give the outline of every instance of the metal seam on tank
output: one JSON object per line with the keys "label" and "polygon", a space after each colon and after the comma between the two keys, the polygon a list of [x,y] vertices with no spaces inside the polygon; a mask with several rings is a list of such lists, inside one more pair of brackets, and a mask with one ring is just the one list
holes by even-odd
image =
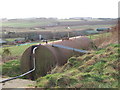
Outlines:
{"label": "metal seam on tank", "polygon": [[[43,45],[41,46],[48,49],[48,50],[52,55],[55,60],[55,62],[53,63],[57,64],[57,57],[56,56],[47,46]],[[39,48],[38,47],[38,49],[39,49]]]}
{"label": "metal seam on tank", "polygon": [[[48,46],[49,47],[45,46],[52,54],[54,57],[57,65],[57,63],[58,57],[57,59],[56,53],[52,52],[51,50],[53,47],[51,45],[50,47]],[[51,48],[51,49],[50,49],[50,48]]]}

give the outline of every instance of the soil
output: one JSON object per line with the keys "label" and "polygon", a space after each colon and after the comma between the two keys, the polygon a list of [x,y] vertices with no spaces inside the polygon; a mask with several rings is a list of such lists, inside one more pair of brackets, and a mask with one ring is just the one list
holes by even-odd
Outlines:
{"label": "soil", "polygon": [[[16,80],[12,80],[4,83],[0,83],[0,87],[2,85],[3,90],[5,88],[34,88],[33,85],[35,85],[35,81],[33,81],[25,79],[14,79]],[[0,80],[3,80],[8,78],[1,78],[0,76]]]}

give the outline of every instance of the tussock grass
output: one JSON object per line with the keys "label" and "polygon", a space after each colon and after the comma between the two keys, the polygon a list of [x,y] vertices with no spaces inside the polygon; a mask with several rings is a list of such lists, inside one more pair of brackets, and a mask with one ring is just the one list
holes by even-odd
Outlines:
{"label": "tussock grass", "polygon": [[0,66],[0,71],[1,69],[0,73],[1,72],[3,76],[12,77],[16,76],[21,74],[20,69],[20,60],[13,60],[9,61],[1,65]]}
{"label": "tussock grass", "polygon": [[[97,51],[92,52],[91,54],[87,54],[79,57],[71,57],[66,64],[62,67],[58,67],[55,72],[55,70],[54,71],[55,73],[54,74],[50,74],[43,77],[40,77],[38,80],[37,78],[37,82],[36,86],[40,87],[49,88],[47,87],[62,88],[82,88],[117,88],[118,86],[118,80],[120,77],[119,78],[118,67],[118,50],[120,49],[118,49],[120,45],[118,44],[111,44],[104,48]],[[59,72],[59,70],[60,68],[61,72]]]}

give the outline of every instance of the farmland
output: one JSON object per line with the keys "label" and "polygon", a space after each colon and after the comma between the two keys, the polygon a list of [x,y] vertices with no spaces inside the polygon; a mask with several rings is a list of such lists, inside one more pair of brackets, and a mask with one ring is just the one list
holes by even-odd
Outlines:
{"label": "farmland", "polygon": [[40,25],[45,25],[50,24],[54,22],[54,20],[50,21],[52,20],[41,20],[39,21],[35,20],[31,21],[33,20],[16,20],[14,21],[15,20],[11,21],[3,22],[2,25],[4,27],[34,27]]}
{"label": "farmland", "polygon": [[3,21],[2,24],[3,29],[4,27],[9,28],[9,27],[13,29],[13,28],[18,29],[16,28],[20,29],[24,28],[23,29],[27,28],[31,29],[29,28],[39,28],[39,29],[43,27],[45,28],[49,28],[62,27],[69,27],[67,26],[73,27],[77,26],[77,27],[81,26],[79,27],[85,26],[96,25],[94,26],[99,25],[97,26],[102,25],[114,25],[116,22],[116,20],[103,20],[99,21],[99,20],[94,21],[96,20],[90,21],[91,20],[86,21],[82,20],[74,20],[68,19],[64,20],[63,18],[63,20],[59,19],[30,19],[26,20],[22,19],[18,20],[20,19],[16,20],[18,19],[14,20]]}
{"label": "farmland", "polygon": [[[120,78],[117,71],[118,70],[117,65],[119,64],[118,59],[118,53],[119,49],[119,44],[116,44],[116,37],[110,32],[106,32],[104,33],[87,35],[87,37],[91,39],[95,42],[98,41],[97,48],[92,48],[91,53],[80,56],[75,55],[68,59],[66,63],[62,66],[57,66],[49,72],[49,74],[42,76],[35,80],[35,82],[38,82],[32,87],[52,88],[50,87],[57,88],[87,88],[117,88],[118,84],[117,79]],[[37,35],[43,33],[41,34],[48,36],[51,32],[51,35],[55,36],[59,35],[63,35],[63,37],[66,37],[68,33],[66,32],[71,32],[69,37],[77,36],[81,34],[77,32],[81,32],[87,30],[96,30],[96,28],[111,27],[115,26],[116,22],[115,20],[91,20],[87,21],[83,20],[69,20],[49,19],[50,20],[42,19],[29,19],[25,20],[13,20],[3,21],[3,26],[2,24],[3,30],[4,35],[9,36],[9,34],[5,34],[11,32],[15,32],[14,34],[10,34],[10,36],[11,37],[6,37],[4,36],[4,40],[11,42],[18,38],[22,38],[25,36],[33,34]],[[22,55],[27,48],[33,45],[35,45],[42,42],[40,40],[36,40],[30,44],[4,45],[4,47],[0,49],[0,55],[4,56],[3,59],[4,60],[2,64],[0,64],[0,72],[2,72],[3,77],[13,77],[21,74],[20,67],[20,60],[22,56]],[[6,53],[5,57],[3,54],[6,48],[10,53]],[[111,38],[112,36],[114,40],[111,43]],[[77,31],[76,34],[72,34],[76,31]],[[53,40],[49,38],[48,40]],[[62,38],[57,38],[60,39]],[[103,42],[98,42],[101,41]]]}
{"label": "farmland", "polygon": [[[88,30],[96,30],[96,28],[107,27],[113,27],[116,23],[118,21],[114,20],[110,19],[111,20],[106,20],[94,19],[90,20],[70,19],[63,19],[45,18],[32,18],[28,19],[17,19],[3,20],[2,25],[3,29],[2,31],[2,35],[3,39],[9,42],[12,42],[18,38],[25,38],[27,36],[34,35],[38,35],[40,34],[46,36],[48,40],[56,39],[60,39],[67,36],[68,34],[68,32],[70,32],[69,36],[71,37],[75,36],[84,35],[83,32],[83,31]],[[25,49],[34,44],[31,44],[27,45],[20,46],[10,45],[4,45],[8,47],[5,47],[10,50],[12,58],[17,56],[17,57],[21,56]],[[92,38],[90,34],[89,38],[94,39],[100,35],[92,36]],[[2,54],[2,48],[0,48],[0,54]],[[40,41],[36,41],[39,42],[40,44]]]}
{"label": "farmland", "polygon": [[[56,67],[53,71],[52,69],[52,74],[49,74],[45,76],[39,78],[35,81],[37,82],[35,86],[34,87],[46,88],[50,87],[59,88],[80,88],[82,87],[83,88],[89,87],[87,88],[117,88],[118,86],[118,82],[117,80],[119,77],[117,69],[118,63],[119,65],[117,58],[118,60],[118,55],[119,45],[117,44],[111,44],[104,48],[102,48],[96,51],[92,51],[92,53],[90,54],[84,54],[86,55],[76,57],[76,56],[71,57],[66,64],[61,67]],[[20,64],[19,59],[17,60],[13,60],[9,61],[4,64],[3,65],[3,74],[6,76],[15,76],[20,74],[22,72],[19,72],[20,68]],[[99,35],[93,35],[92,37],[93,39],[98,38],[99,38]],[[109,77],[108,75],[109,73]],[[32,84],[31,86],[33,86]],[[113,53],[115,54],[112,54]],[[67,84],[64,84],[65,83]]]}
{"label": "farmland", "polygon": [[[67,32],[71,32],[75,33],[74,32],[78,33],[79,31],[88,30],[96,30],[96,28],[102,28],[100,27],[104,28],[105,26],[105,28],[114,26],[117,22],[116,20],[111,20],[113,19],[107,20],[100,20],[96,19],[90,20],[81,20],[77,19],[79,20],[71,19],[57,19],[41,18],[35,18],[31,19],[18,19],[8,20],[4,20],[2,23],[2,34],[3,38],[7,39],[12,38],[23,38],[29,35],[34,34],[40,34],[51,37],[51,36],[56,35],[53,33],[59,33],[59,32],[61,33],[60,36],[64,35],[62,34]],[[52,38],[47,38],[50,39]]]}

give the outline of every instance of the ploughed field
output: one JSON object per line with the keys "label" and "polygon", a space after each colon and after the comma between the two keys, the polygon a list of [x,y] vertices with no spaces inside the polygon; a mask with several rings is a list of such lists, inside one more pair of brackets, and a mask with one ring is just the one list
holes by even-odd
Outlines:
{"label": "ploughed field", "polygon": [[[43,31],[47,31],[56,30],[54,31],[61,30],[70,30],[77,29],[81,30],[79,29],[95,28],[99,28],[100,26],[103,27],[115,25],[117,22],[117,20],[100,20],[102,21],[98,20],[87,21],[83,20],[65,20],[51,19],[53,20],[47,19],[33,19],[27,20],[21,19],[23,20],[19,20],[15,19],[17,20],[13,20],[3,21],[2,24],[3,30],[9,31],[13,30],[11,31],[33,31],[31,30],[35,31],[39,31],[37,30]],[[66,28],[69,27],[70,27],[70,29]]]}

